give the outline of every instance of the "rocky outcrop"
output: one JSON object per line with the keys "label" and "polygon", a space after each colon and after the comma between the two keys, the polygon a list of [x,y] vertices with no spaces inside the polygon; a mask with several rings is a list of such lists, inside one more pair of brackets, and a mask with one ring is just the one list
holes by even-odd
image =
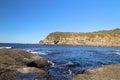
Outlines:
{"label": "rocky outcrop", "polygon": [[32,67],[23,67],[25,68],[21,68],[17,69],[17,71],[24,74],[29,74],[27,73],[31,74],[29,73],[34,74],[39,74],[43,76],[48,76],[48,75],[47,71],[42,70],[38,68]]}
{"label": "rocky outcrop", "polygon": [[50,34],[43,40],[38,43],[43,44],[51,44],[66,45],[85,45],[100,46],[120,46],[120,30],[119,28],[117,29],[111,30],[107,30],[95,32],[83,33],[66,32],[55,32]]}
{"label": "rocky outcrop", "polygon": [[115,64],[113,65],[109,65],[93,70],[86,70],[81,73],[78,73],[77,76],[76,76],[70,80],[120,80],[120,64]]}
{"label": "rocky outcrop", "polygon": [[42,67],[50,65],[48,62],[49,62],[48,60],[36,55],[23,51],[16,50],[6,49],[0,49],[0,80],[17,80],[17,76],[20,74],[29,74],[27,73],[32,74],[38,74],[42,76],[43,77],[47,77],[49,76],[47,72],[47,71],[42,70],[39,68],[43,68]]}

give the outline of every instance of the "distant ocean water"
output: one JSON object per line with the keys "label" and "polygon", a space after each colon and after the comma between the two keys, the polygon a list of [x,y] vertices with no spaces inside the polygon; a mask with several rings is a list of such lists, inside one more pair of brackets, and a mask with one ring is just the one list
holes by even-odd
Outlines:
{"label": "distant ocean water", "polygon": [[114,64],[120,64],[120,47],[104,47],[88,46],[67,46],[51,45],[47,45],[31,44],[18,44],[0,43],[0,48],[6,47],[4,48],[10,48],[15,49],[22,50],[36,54],[48,59],[53,62],[53,65],[49,67],[45,67],[44,69],[49,71],[50,74],[58,78],[69,78],[75,75],[77,72],[88,69],[94,69],[105,65]]}

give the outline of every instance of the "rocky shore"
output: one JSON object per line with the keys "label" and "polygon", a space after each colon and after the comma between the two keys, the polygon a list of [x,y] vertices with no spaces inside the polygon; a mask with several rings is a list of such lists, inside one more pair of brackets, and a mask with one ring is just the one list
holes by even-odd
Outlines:
{"label": "rocky shore", "polygon": [[50,64],[48,61],[48,60],[36,55],[23,51],[16,50],[6,49],[0,49],[0,80],[19,80],[18,77],[21,73],[22,75],[27,74],[39,74],[42,78],[46,78],[50,77],[50,76],[47,71],[45,71],[39,68],[41,68],[47,66],[51,65]]}
{"label": "rocky shore", "polygon": [[70,80],[120,80],[120,64],[115,64],[113,65],[107,65],[97,69],[91,70],[86,70],[82,72],[80,72],[73,78]]}
{"label": "rocky shore", "polygon": [[[55,78],[50,75],[49,75],[48,71],[42,70],[43,67],[51,65],[50,61],[46,59],[36,55],[23,51],[8,49],[0,49],[0,80],[30,80],[31,77],[32,79],[32,80],[36,80],[35,79],[33,79],[36,75],[36,78],[40,78],[38,79],[37,80],[41,79],[39,80],[67,80],[69,79],[59,79]],[[76,73],[76,76],[75,76],[69,80],[119,80],[120,80],[120,64],[115,64],[113,65],[107,65],[97,69],[91,70],[85,70],[81,72]],[[27,78],[26,76],[27,74]]]}

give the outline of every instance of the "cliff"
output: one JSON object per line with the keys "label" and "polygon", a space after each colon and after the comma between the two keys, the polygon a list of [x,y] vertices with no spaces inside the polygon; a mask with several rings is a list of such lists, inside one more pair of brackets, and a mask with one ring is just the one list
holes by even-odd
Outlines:
{"label": "cliff", "polygon": [[39,43],[42,44],[51,44],[66,45],[85,45],[100,46],[120,46],[120,28],[116,28],[118,29],[110,30],[106,30],[95,32],[82,33],[82,32],[77,33],[73,32],[54,32],[49,34],[45,39],[40,41]]}

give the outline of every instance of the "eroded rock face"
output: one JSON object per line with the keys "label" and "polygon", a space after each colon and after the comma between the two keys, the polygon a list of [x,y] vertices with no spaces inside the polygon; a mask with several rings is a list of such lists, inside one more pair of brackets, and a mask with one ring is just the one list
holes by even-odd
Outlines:
{"label": "eroded rock face", "polygon": [[39,68],[50,65],[50,63],[48,63],[48,60],[36,55],[23,51],[16,50],[6,49],[0,49],[0,80],[16,80],[17,75],[20,74],[25,73],[23,74],[32,73],[34,74],[35,73],[39,74],[43,76],[48,76],[47,72],[44,71],[40,69]]}
{"label": "eroded rock face", "polygon": [[81,33],[83,32],[78,33],[74,32],[55,32],[51,33],[43,40],[38,43],[42,44],[48,44],[55,45],[53,44],[64,45],[85,45],[100,46],[120,46],[120,34],[119,36],[120,32],[120,29],[118,28],[119,29],[110,30],[106,30],[95,32]]}
{"label": "eroded rock face", "polygon": [[86,70],[81,74],[79,74],[70,80],[120,80],[120,64],[116,64],[114,65],[109,65],[93,70]]}

